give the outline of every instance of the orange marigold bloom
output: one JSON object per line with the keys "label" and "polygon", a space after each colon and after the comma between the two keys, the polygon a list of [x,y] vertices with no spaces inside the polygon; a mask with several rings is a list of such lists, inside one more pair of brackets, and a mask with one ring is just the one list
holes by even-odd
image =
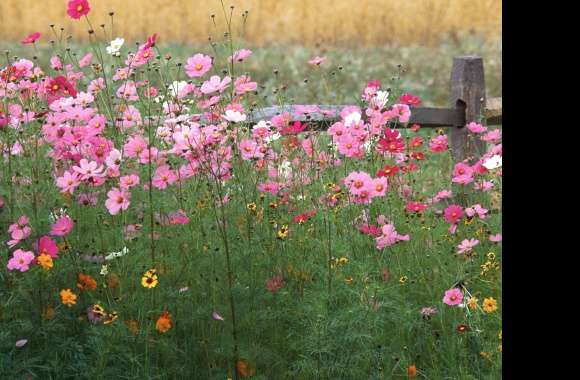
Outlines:
{"label": "orange marigold bloom", "polygon": [[244,360],[238,360],[236,367],[238,373],[241,377],[245,377],[254,376],[256,372],[255,368],[250,367]]}
{"label": "orange marigold bloom", "polygon": [[61,300],[63,304],[69,306],[67,307],[71,307],[76,304],[76,302],[77,296],[69,289],[61,289],[60,294]]}
{"label": "orange marigold bloom", "polygon": [[170,313],[166,311],[165,311],[163,312],[162,312],[156,323],[156,328],[159,332],[164,333],[171,329],[172,327],[172,322]]}
{"label": "orange marigold bloom", "polygon": [[417,371],[416,366],[417,365],[413,364],[409,366],[408,365],[407,373],[409,378],[413,378],[417,376]]}
{"label": "orange marigold bloom", "polygon": [[78,277],[78,281],[77,286],[81,291],[85,290],[87,291],[91,291],[96,290],[97,284],[95,280],[89,275],[80,273]]}

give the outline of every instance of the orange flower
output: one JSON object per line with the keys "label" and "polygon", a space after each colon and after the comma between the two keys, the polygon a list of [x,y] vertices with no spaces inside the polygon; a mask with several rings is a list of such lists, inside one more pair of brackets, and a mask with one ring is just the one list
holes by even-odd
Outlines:
{"label": "orange flower", "polygon": [[172,323],[171,316],[168,311],[163,311],[165,312],[162,312],[156,323],[156,328],[159,332],[164,333],[168,331],[168,330],[172,328]]}
{"label": "orange flower", "polygon": [[54,318],[55,314],[55,310],[52,306],[48,306],[44,309],[43,313],[43,317],[48,320],[50,320]]}
{"label": "orange flower", "polygon": [[413,364],[409,366],[408,365],[407,373],[409,378],[413,378],[417,376],[417,371],[416,366],[417,365]]}
{"label": "orange flower", "polygon": [[238,360],[237,365],[237,370],[238,374],[242,377],[245,377],[254,376],[256,372],[255,368],[251,368],[246,362],[245,360]]}
{"label": "orange flower", "polygon": [[61,300],[63,304],[69,307],[71,307],[76,304],[77,300],[77,296],[69,289],[61,289],[60,294]]}
{"label": "orange flower", "polygon": [[80,273],[78,277],[78,281],[77,286],[81,291],[85,290],[87,291],[91,291],[96,290],[97,284],[95,280],[89,275],[84,274]]}

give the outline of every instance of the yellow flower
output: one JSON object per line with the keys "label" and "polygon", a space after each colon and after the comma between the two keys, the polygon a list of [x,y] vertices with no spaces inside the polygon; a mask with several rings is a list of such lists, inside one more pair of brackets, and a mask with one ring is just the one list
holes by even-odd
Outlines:
{"label": "yellow flower", "polygon": [[478,299],[475,297],[470,297],[467,302],[468,307],[472,310],[475,310],[477,307],[478,303]]}
{"label": "yellow flower", "polygon": [[246,206],[249,211],[255,212],[257,207],[257,206],[255,202],[250,202],[252,203],[247,204],[247,206]]}
{"label": "yellow flower", "polygon": [[348,263],[348,258],[344,257],[342,257],[337,260],[337,264],[344,264]]}
{"label": "yellow flower", "polygon": [[71,307],[76,304],[77,296],[69,289],[61,289],[60,294],[61,300],[63,304],[69,306],[67,307]]}
{"label": "yellow flower", "polygon": [[498,307],[497,306],[497,302],[494,298],[490,297],[491,298],[485,298],[483,302],[483,310],[488,313],[490,313],[496,311]]}
{"label": "yellow flower", "polygon": [[51,256],[47,254],[42,254],[37,257],[37,259],[39,264],[42,268],[46,270],[50,270],[53,266],[53,261]]}
{"label": "yellow flower", "polygon": [[499,340],[502,340],[502,331],[501,329],[498,335]]}
{"label": "yellow flower", "polygon": [[276,209],[278,206],[278,204],[274,202],[270,202],[269,205],[270,208],[272,209]]}
{"label": "yellow flower", "polygon": [[112,311],[114,312],[108,314],[107,318],[102,322],[105,324],[109,324],[115,321],[118,317],[118,313],[116,311]]}
{"label": "yellow flower", "polygon": [[408,277],[406,276],[401,276],[399,280],[399,281],[401,284],[405,284],[408,280]]}
{"label": "yellow flower", "polygon": [[289,230],[288,225],[284,225],[278,230],[277,235],[279,239],[284,239],[288,236]]}
{"label": "yellow flower", "polygon": [[101,305],[97,304],[94,304],[92,309],[93,313],[100,316],[101,317],[105,316],[105,314],[106,314],[104,309]]}
{"label": "yellow flower", "polygon": [[488,259],[493,261],[493,259],[494,261],[496,256],[494,252],[489,252],[487,255],[487,257]]}
{"label": "yellow flower", "polygon": [[148,288],[150,289],[155,287],[158,283],[158,276],[154,273],[156,273],[156,269],[149,269],[144,275],[141,280],[141,283],[143,287]]}
{"label": "yellow flower", "polygon": [[345,280],[346,284],[350,285],[351,284],[353,283],[353,279],[350,275],[349,277],[346,277]]}

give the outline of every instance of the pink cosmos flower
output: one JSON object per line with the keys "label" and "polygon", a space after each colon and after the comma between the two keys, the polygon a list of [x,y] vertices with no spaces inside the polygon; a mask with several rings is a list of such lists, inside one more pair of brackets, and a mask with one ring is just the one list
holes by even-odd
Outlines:
{"label": "pink cosmos flower", "polygon": [[468,217],[472,218],[473,216],[477,214],[480,219],[486,219],[488,211],[488,210],[484,208],[479,204],[477,204],[469,208],[466,208],[465,211]]}
{"label": "pink cosmos flower", "polygon": [[456,288],[453,288],[446,291],[443,300],[444,303],[450,306],[455,306],[460,305],[463,299],[463,294],[460,289]]}
{"label": "pink cosmos flower", "polygon": [[479,244],[479,240],[473,239],[465,239],[458,245],[458,249],[457,254],[462,254],[471,252],[474,247]]}
{"label": "pink cosmos flower", "polygon": [[489,239],[491,242],[498,243],[502,241],[502,237],[501,233],[497,233],[497,234],[489,236]]}
{"label": "pink cosmos flower", "polygon": [[398,117],[400,123],[406,123],[410,120],[411,112],[409,106],[406,104],[396,104],[392,107],[391,111],[394,115]]}
{"label": "pink cosmos flower", "polygon": [[372,180],[372,186],[371,197],[385,196],[387,189],[388,191],[388,179],[385,177],[380,177]]}
{"label": "pink cosmos flower", "polygon": [[17,223],[13,224],[9,226],[8,231],[11,235],[12,239],[17,242],[14,245],[18,242],[25,239],[30,235],[32,230],[29,225],[29,221],[28,217],[24,216],[20,216]]}
{"label": "pink cosmos flower", "polygon": [[40,38],[41,34],[40,32],[34,32],[21,41],[23,45],[24,44],[33,44]]}
{"label": "pink cosmos flower", "polygon": [[494,129],[494,130],[487,132],[481,139],[481,140],[492,143],[493,144],[498,144],[501,140],[501,130],[499,129]]}
{"label": "pink cosmos flower", "polygon": [[117,215],[121,209],[125,210],[129,207],[130,203],[131,194],[125,191],[120,190],[117,188],[112,188],[107,194],[108,199],[106,200],[105,205],[111,215]]}
{"label": "pink cosmos flower", "polygon": [[434,138],[429,141],[429,147],[431,152],[436,153],[440,153],[446,151],[448,148],[448,143],[447,136],[445,135],[438,135],[438,136]]}
{"label": "pink cosmos flower", "polygon": [[228,61],[232,62],[233,61],[241,62],[247,58],[252,55],[252,51],[247,49],[243,49],[236,51],[233,55],[228,58]]}
{"label": "pink cosmos flower", "polygon": [[59,58],[60,57],[54,56],[50,59],[51,68],[55,70],[60,70],[63,68],[62,63]]}
{"label": "pink cosmos flower", "polygon": [[384,249],[384,247],[393,245],[399,241],[406,241],[410,240],[410,235],[400,235],[395,229],[394,224],[384,224],[381,229],[381,235],[376,238],[376,248],[380,250]]}
{"label": "pink cosmos flower", "polygon": [[222,81],[218,75],[212,75],[209,80],[203,83],[200,89],[203,94],[209,94],[218,91],[221,93],[224,91],[231,82],[231,78],[228,76],[224,77]]}
{"label": "pink cosmos flower", "polygon": [[272,293],[276,293],[277,292],[284,286],[285,282],[284,278],[280,275],[276,275],[266,281],[266,289]]}
{"label": "pink cosmos flower", "polygon": [[90,64],[93,56],[92,57],[92,53],[89,52],[79,60],[79,67],[83,68]]}
{"label": "pink cosmos flower", "polygon": [[257,187],[260,192],[271,193],[269,194],[275,195],[279,192],[281,187],[279,183],[275,182],[266,182],[264,183],[259,183]]}
{"label": "pink cosmos flower", "polygon": [[79,19],[83,16],[87,15],[91,9],[88,0],[69,0],[67,13],[71,18],[75,19]]}
{"label": "pink cosmos flower", "polygon": [[251,80],[250,76],[242,75],[235,82],[235,88],[236,94],[241,95],[248,92],[255,91],[257,88],[257,83],[255,82],[251,82]]}
{"label": "pink cosmos flower", "polygon": [[240,152],[242,156],[242,159],[246,160],[250,160],[254,158],[259,158],[263,157],[263,156],[258,148],[258,144],[253,140],[245,139],[240,142],[239,146]]}
{"label": "pink cosmos flower", "polygon": [[418,201],[416,202],[412,201],[408,201],[408,202],[405,209],[410,212],[416,212],[418,213],[424,211],[428,206]]}
{"label": "pink cosmos flower", "polygon": [[475,122],[471,122],[467,125],[467,129],[473,133],[478,134],[485,132],[487,129],[487,128],[480,124]]}
{"label": "pink cosmos flower", "polygon": [[155,188],[162,190],[166,188],[170,185],[176,182],[178,178],[176,174],[170,169],[168,165],[163,165],[158,167],[152,180],[152,183]]}
{"label": "pink cosmos flower", "polygon": [[61,192],[66,193],[73,194],[74,191],[81,183],[78,172],[73,172],[65,171],[62,176],[57,178],[56,184],[61,190]]}
{"label": "pink cosmos flower", "polygon": [[38,243],[37,252],[39,256],[43,254],[49,255],[50,257],[55,258],[57,257],[58,252],[58,248],[56,244],[50,237],[46,236],[42,236],[39,240]]}
{"label": "pink cosmos flower", "polygon": [[80,175],[80,179],[83,180],[89,181],[97,177],[103,177],[103,165],[99,166],[97,162],[93,161],[90,162],[84,158],[80,160],[80,166],[73,166],[73,170]]}
{"label": "pink cosmos flower", "polygon": [[308,61],[309,64],[315,66],[320,66],[324,61],[325,63],[326,58],[325,56],[321,57],[320,56],[316,56]]}
{"label": "pink cosmos flower", "polygon": [[7,265],[8,270],[12,271],[13,270],[18,270],[21,272],[25,272],[29,270],[29,266],[35,258],[34,253],[30,251],[24,251],[20,249],[14,251],[13,256],[8,262]]}
{"label": "pink cosmos flower", "polygon": [[69,234],[72,230],[74,226],[74,221],[70,217],[65,215],[61,217],[55,221],[51,228],[50,235],[55,236],[65,236]]}
{"label": "pink cosmos flower", "polygon": [[444,217],[447,222],[453,224],[457,224],[462,217],[463,215],[463,211],[461,207],[461,206],[453,204],[454,205],[449,205],[444,211]]}
{"label": "pink cosmos flower", "polygon": [[140,180],[139,176],[138,176],[134,174],[130,174],[132,175],[127,175],[120,178],[120,186],[122,190],[127,190],[139,184]]}
{"label": "pink cosmos flower", "polygon": [[187,63],[185,69],[186,74],[190,77],[200,77],[210,70],[212,66],[212,60],[210,56],[204,55],[199,53],[187,59]]}

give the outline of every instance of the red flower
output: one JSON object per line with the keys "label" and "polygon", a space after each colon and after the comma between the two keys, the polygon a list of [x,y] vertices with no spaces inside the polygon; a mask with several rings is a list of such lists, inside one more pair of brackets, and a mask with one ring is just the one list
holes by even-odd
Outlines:
{"label": "red flower", "polygon": [[364,234],[367,234],[375,236],[380,236],[382,233],[381,228],[375,225],[371,225],[363,224],[358,230]]}
{"label": "red flower", "polygon": [[414,137],[413,137],[409,143],[409,147],[410,149],[419,148],[422,146],[424,141],[422,137],[418,136]]}
{"label": "red flower", "polygon": [[406,104],[410,106],[418,106],[421,104],[421,100],[418,96],[414,96],[408,93],[406,93],[400,97],[399,102],[403,104]]}
{"label": "red flower", "polygon": [[421,152],[414,152],[410,154],[412,159],[420,161],[421,160],[425,160],[425,154]]}
{"label": "red flower", "polygon": [[71,18],[75,19],[79,19],[83,16],[87,15],[91,9],[88,0],[69,0],[67,13]]}
{"label": "red flower", "polygon": [[24,44],[32,44],[34,43],[40,38],[41,34],[40,32],[36,32],[29,35],[24,39],[21,41],[23,45]]}
{"label": "red flower", "polygon": [[154,34],[148,37],[147,42],[145,45],[144,49],[146,49],[154,47],[155,45],[158,34],[156,33],[154,33]]}
{"label": "red flower", "polygon": [[293,217],[293,221],[299,224],[303,224],[305,222],[310,218],[316,214],[316,210],[309,210],[311,211],[307,211],[304,213],[300,214]]}
{"label": "red flower", "polygon": [[297,134],[301,132],[306,129],[308,125],[307,124],[303,124],[299,121],[295,121],[293,124],[283,128],[280,132],[281,136],[292,134]]}
{"label": "red flower", "polygon": [[377,177],[391,177],[395,176],[399,169],[399,167],[397,166],[386,165],[383,169],[380,169],[377,173]]}
{"label": "red flower", "polygon": [[400,133],[395,130],[387,128],[385,131],[385,135],[379,141],[380,147],[385,151],[392,153],[400,153],[404,152],[405,145]]}

